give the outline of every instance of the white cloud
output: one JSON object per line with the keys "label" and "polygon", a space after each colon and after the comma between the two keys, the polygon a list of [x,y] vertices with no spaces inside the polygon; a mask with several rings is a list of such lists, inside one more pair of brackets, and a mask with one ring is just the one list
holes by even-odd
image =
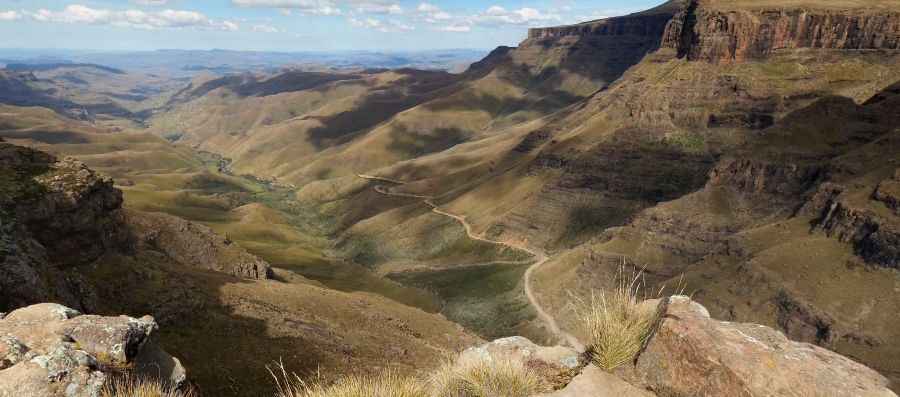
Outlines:
{"label": "white cloud", "polygon": [[546,13],[536,9],[527,7],[514,10],[508,10],[503,7],[494,5],[490,7],[485,11],[470,18],[472,23],[488,25],[532,25],[556,22],[562,21],[562,17],[558,14],[553,12]]}
{"label": "white cloud", "polygon": [[361,19],[352,17],[348,19],[350,24],[356,27],[365,28],[387,33],[394,32],[402,32],[415,30],[415,27],[395,20],[384,21],[370,17]]}
{"label": "white cloud", "polygon": [[352,13],[365,14],[399,15],[405,13],[403,7],[394,0],[231,0],[232,4],[243,7],[270,8],[280,9],[283,13],[294,11],[307,15],[343,15],[345,9]]}
{"label": "white cloud", "polygon": [[0,11],[0,21],[11,21],[18,20],[22,18],[22,14],[16,11]]}
{"label": "white cloud", "polygon": [[436,23],[439,21],[444,21],[449,20],[453,18],[453,16],[439,7],[433,4],[429,3],[422,3],[417,7],[417,11],[419,15],[425,22],[432,23]]}
{"label": "white cloud", "polygon": [[278,33],[280,32],[278,28],[268,25],[261,24],[259,25],[255,25],[251,27],[251,30],[255,32],[264,33]]}
{"label": "white cloud", "polygon": [[97,9],[78,4],[72,4],[59,11],[44,9],[26,13],[35,21],[77,24],[106,25],[152,30],[166,28],[196,28],[213,30],[234,31],[239,30],[238,24],[232,21],[215,21],[200,12],[168,9],[156,12],[149,12],[135,9],[121,10]]}
{"label": "white cloud", "polygon": [[275,8],[280,9],[282,13],[288,15],[293,11],[308,15],[321,15],[325,16],[342,14],[341,10],[334,1],[330,0],[232,0],[232,4],[243,7],[268,8]]}
{"label": "white cloud", "polygon": [[437,30],[447,32],[462,33],[471,32],[471,26],[466,24],[454,24],[450,25],[442,26],[438,27]]}
{"label": "white cloud", "polygon": [[168,0],[133,0],[131,1],[139,5],[146,6],[161,6],[165,5],[170,1]]}

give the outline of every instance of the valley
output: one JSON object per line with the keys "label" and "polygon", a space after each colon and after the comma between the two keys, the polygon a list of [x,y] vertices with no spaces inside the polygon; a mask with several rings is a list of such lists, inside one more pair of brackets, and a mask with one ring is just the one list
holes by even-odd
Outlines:
{"label": "valley", "polygon": [[[579,305],[623,288],[650,300],[655,323],[625,370],[608,371],[613,378],[659,396],[713,395],[742,374],[702,365],[740,365],[782,348],[804,358],[766,358],[785,374],[812,372],[793,363],[832,363],[836,375],[804,377],[822,391],[857,373],[861,388],[883,397],[900,389],[900,315],[900,2],[672,0],[644,11],[569,25],[528,29],[518,47],[500,46],[464,70],[456,67],[465,50],[436,58],[353,61],[348,66],[296,65],[260,68],[235,62],[223,72],[211,63],[200,70],[170,69],[169,59],[150,68],[126,68],[127,61],[108,54],[115,67],[90,62],[9,64],[0,75],[0,243],[0,312],[53,301],[87,314],[154,316],[154,342],[187,367],[188,382],[206,397],[272,395],[272,367],[329,384],[350,375],[394,374],[424,378],[468,348],[504,350],[527,340],[578,356],[569,368],[533,364],[553,374],[543,391],[561,393],[589,368],[597,346]],[[664,372],[680,366],[645,362],[680,354],[702,363],[688,369],[729,379],[698,386],[677,383],[693,376]],[[700,337],[703,347],[661,352],[658,344]],[[669,330],[667,312],[693,319]],[[746,347],[739,334],[765,348]],[[730,342],[721,349],[703,337]],[[382,62],[401,62],[383,70]]]}

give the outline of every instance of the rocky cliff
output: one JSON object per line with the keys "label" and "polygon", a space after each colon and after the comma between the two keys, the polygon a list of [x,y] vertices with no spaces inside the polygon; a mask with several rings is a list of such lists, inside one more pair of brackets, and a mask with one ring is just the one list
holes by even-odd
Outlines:
{"label": "rocky cliff", "polygon": [[684,8],[670,21],[665,29],[662,47],[675,49],[680,56],[693,60],[699,60],[717,63],[732,63],[764,58],[779,50],[800,48],[850,50],[900,50],[900,12],[885,10],[874,11],[863,6],[852,4],[847,7],[826,8],[813,4],[782,4],[766,6],[764,2],[758,5],[746,4],[743,8],[722,0],[692,0],[684,2]]}
{"label": "rocky cliff", "polygon": [[[128,253],[142,249],[162,250],[184,265],[220,271],[245,278],[266,279],[270,273],[268,264],[203,227],[161,215],[122,211],[122,192],[114,188],[112,180],[96,173],[77,160],[67,158],[60,160],[40,151],[0,142],[0,264],[0,309],[7,310],[38,302],[57,301],[84,311],[96,306],[95,289],[80,274],[78,267],[89,264],[110,253]],[[185,242],[191,242],[191,247],[185,247]]]}

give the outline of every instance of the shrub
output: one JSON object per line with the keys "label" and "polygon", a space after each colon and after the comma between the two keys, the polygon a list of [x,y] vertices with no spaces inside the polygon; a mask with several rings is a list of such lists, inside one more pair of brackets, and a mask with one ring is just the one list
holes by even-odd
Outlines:
{"label": "shrub", "polygon": [[524,397],[532,395],[538,392],[540,387],[540,381],[537,375],[520,361],[489,356],[463,358],[446,364],[432,375],[430,384],[433,396],[438,397]]}
{"label": "shrub", "polygon": [[101,391],[100,397],[197,397],[193,390],[189,388],[185,390],[179,390],[164,383],[156,379],[131,376],[116,377],[112,382],[107,383]]}
{"label": "shrub", "polygon": [[640,351],[649,336],[656,317],[656,310],[654,306],[640,304],[645,296],[642,292],[641,273],[635,274],[630,280],[624,276],[624,269],[620,269],[618,280],[613,291],[596,291],[591,294],[590,301],[576,300],[575,304],[578,321],[588,339],[587,350],[593,363],[602,369],[609,371],[632,361]]}

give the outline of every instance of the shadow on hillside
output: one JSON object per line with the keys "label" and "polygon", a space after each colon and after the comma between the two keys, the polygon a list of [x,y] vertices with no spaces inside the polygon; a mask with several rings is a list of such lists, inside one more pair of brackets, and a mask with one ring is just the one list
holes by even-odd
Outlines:
{"label": "shadow on hillside", "polygon": [[471,135],[471,133],[457,128],[438,128],[433,131],[428,131],[427,134],[419,134],[414,131],[409,130],[404,126],[398,125],[391,129],[390,134],[391,142],[388,147],[391,152],[408,159],[419,157],[424,155],[443,151],[466,141]]}
{"label": "shadow on hillside", "polygon": [[[319,366],[327,367],[336,364],[323,355],[326,350],[338,356],[341,348],[336,341],[330,341],[328,330],[318,325],[301,321],[278,306],[254,300],[252,296],[232,296],[223,292],[228,284],[256,284],[265,289],[260,282],[243,280],[215,272],[186,268],[155,252],[139,252],[133,257],[111,255],[100,260],[89,276],[99,288],[100,307],[96,308],[97,314],[142,316],[148,314],[153,315],[161,327],[154,337],[167,352],[179,358],[188,370],[190,380],[198,386],[204,395],[225,396],[272,395],[275,386],[265,366],[282,361],[289,372],[312,376]],[[234,314],[237,307],[243,312],[253,312],[253,317]]]}
{"label": "shadow on hillside", "polygon": [[328,147],[342,143],[357,133],[374,127],[392,118],[401,112],[434,98],[445,89],[458,82],[458,77],[442,72],[425,72],[409,70],[395,71],[406,76],[382,89],[374,90],[352,109],[335,115],[324,117],[309,117],[323,123],[321,127],[311,129],[309,133],[311,143],[321,150]]}

